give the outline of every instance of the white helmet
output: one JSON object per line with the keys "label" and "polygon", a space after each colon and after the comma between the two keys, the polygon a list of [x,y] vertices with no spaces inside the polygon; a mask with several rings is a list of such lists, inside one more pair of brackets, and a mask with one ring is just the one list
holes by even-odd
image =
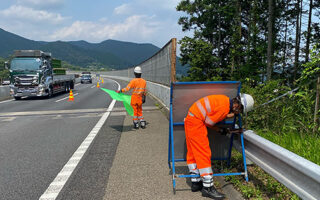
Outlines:
{"label": "white helmet", "polygon": [[136,66],[134,69],[134,72],[140,74],[142,73],[141,68],[140,66]]}
{"label": "white helmet", "polygon": [[254,105],[254,100],[252,96],[248,94],[240,94],[241,102],[241,103],[243,106],[243,112],[246,113],[252,110]]}

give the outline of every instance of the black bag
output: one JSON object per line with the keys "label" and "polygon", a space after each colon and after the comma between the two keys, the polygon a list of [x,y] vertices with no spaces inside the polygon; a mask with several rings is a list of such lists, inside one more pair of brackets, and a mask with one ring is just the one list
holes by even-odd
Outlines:
{"label": "black bag", "polygon": [[142,97],[142,103],[145,103],[146,99],[146,96],[144,94]]}

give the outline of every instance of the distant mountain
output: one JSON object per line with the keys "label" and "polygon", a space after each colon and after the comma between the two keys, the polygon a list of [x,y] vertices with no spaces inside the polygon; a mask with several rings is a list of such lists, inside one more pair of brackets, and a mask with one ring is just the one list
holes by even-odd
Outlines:
{"label": "distant mountain", "polygon": [[[54,57],[65,61],[71,64],[83,67],[87,67],[91,65],[97,65],[105,68],[120,69],[126,69],[142,62],[156,53],[160,48],[150,44],[140,44],[129,42],[125,42],[113,40],[107,40],[100,43],[91,43],[84,41],[72,41],[66,42],[62,41],[50,42],[30,40],[6,31],[0,28],[0,57],[8,57],[12,54],[14,50],[29,49],[39,49],[39,50],[51,52]],[[181,66],[179,62],[177,62],[177,73],[181,74],[185,74],[186,68]]]}

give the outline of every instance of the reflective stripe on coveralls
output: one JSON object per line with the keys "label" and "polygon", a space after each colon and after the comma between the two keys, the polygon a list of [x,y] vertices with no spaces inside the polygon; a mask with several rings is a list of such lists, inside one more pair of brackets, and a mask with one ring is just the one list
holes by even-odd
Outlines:
{"label": "reflective stripe on coveralls", "polygon": [[211,185],[212,175],[213,174],[211,166],[211,150],[209,145],[209,141],[207,135],[207,126],[212,126],[216,123],[225,119],[230,109],[230,100],[227,96],[221,95],[211,95],[197,101],[191,106],[185,119],[185,129],[187,149],[187,162],[188,166],[192,167],[196,166],[199,170],[201,176],[205,182],[204,185]]}
{"label": "reflective stripe on coveralls", "polygon": [[212,187],[213,185],[213,175],[212,174],[210,175],[206,175],[202,177],[203,185],[205,187]]}
{"label": "reflective stripe on coveralls", "polygon": [[144,121],[144,117],[142,116],[138,116],[138,120],[140,121]]}
{"label": "reflective stripe on coveralls", "polygon": [[[200,173],[198,169],[197,170],[197,166],[196,163],[191,163],[193,164],[188,164],[189,171],[191,175],[199,175]],[[192,177],[191,180],[193,182],[197,182],[201,181],[201,178],[199,177]]]}
{"label": "reflective stripe on coveralls", "polygon": [[207,112],[211,112],[211,108],[209,102],[207,101],[209,101],[207,97],[205,97],[205,100],[207,111],[205,110],[200,101],[197,101],[196,103],[198,108],[202,114],[203,118],[205,119],[205,123],[210,126],[213,126],[215,124],[211,119],[207,117]]}

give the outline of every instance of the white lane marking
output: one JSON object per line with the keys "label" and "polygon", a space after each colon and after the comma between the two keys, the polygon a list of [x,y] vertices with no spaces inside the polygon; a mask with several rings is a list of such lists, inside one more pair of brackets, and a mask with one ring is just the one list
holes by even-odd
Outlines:
{"label": "white lane marking", "polygon": [[77,86],[81,84],[82,83],[79,83],[75,84],[75,86]]}
{"label": "white lane marking", "polygon": [[94,85],[90,88],[95,88],[97,86]]}
{"label": "white lane marking", "polygon": [[[2,118],[3,120],[1,121],[6,121],[7,122],[12,121],[16,119],[16,117],[8,117],[6,118]],[[1,118],[0,117],[0,119],[1,119]]]}
{"label": "white lane marking", "polygon": [[[32,115],[49,115],[68,114],[75,114],[88,113],[92,113],[103,112],[103,113],[107,111],[107,108],[96,108],[94,109],[82,109],[64,110],[54,110],[38,111],[34,111],[16,112],[0,112],[0,117],[21,116]],[[120,109],[116,108],[112,111],[121,111]]]}
{"label": "white lane marking", "polygon": [[[55,200],[58,196],[61,191],[73,172],[88,149],[89,146],[91,145],[97,134],[102,127],[109,116],[116,102],[116,100],[112,100],[107,110],[92,130],[86,138],[74,153],[67,163],[64,166],[53,181],[49,186],[46,191],[42,194],[39,200]],[[120,90],[120,85],[117,81],[118,86],[118,90]],[[85,149],[84,146],[88,146]]]}
{"label": "white lane marking", "polygon": [[13,99],[9,99],[11,100],[1,101],[0,104],[2,103],[5,103],[10,102],[15,100]]}
{"label": "white lane marking", "polygon": [[[83,109],[63,110],[52,110],[38,111],[34,111],[14,112],[0,112],[0,117],[23,116],[44,115],[50,115],[69,114],[78,114],[87,113],[87,115],[94,114],[102,114],[107,111],[107,108],[96,108],[94,109]],[[142,108],[145,111],[159,110],[159,108],[155,106],[146,106]],[[126,111],[125,108],[119,107],[117,107],[112,110],[113,114],[115,112],[121,112]]]}
{"label": "white lane marking", "polygon": [[[70,97],[68,95],[67,97],[60,99],[54,102],[59,102],[68,98]],[[76,93],[74,94],[72,95],[75,96],[76,96],[80,93]]]}

